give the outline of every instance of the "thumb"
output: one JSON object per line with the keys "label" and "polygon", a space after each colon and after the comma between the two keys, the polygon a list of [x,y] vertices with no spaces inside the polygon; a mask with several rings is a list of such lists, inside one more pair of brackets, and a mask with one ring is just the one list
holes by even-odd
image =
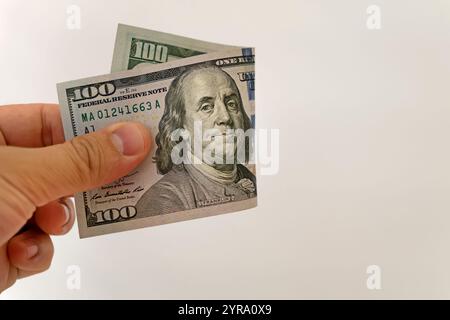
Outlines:
{"label": "thumb", "polygon": [[0,147],[0,209],[0,244],[9,221],[9,228],[17,232],[20,228],[32,215],[36,208],[61,197],[109,183],[125,175],[139,164],[149,153],[151,142],[148,130],[141,124],[132,122],[125,122],[112,125],[97,132],[81,136],[62,144],[41,148]]}

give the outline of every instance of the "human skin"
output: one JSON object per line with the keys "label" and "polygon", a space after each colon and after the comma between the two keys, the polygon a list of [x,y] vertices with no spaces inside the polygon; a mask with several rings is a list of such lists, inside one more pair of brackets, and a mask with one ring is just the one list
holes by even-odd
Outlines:
{"label": "human skin", "polygon": [[151,139],[148,131],[142,124],[131,122],[117,123],[99,131],[64,142],[64,135],[58,105],[52,104],[5,105],[0,107],[0,292],[14,284],[16,280],[45,271],[50,267],[53,255],[53,246],[50,235],[63,235],[70,230],[74,222],[74,212],[68,197],[75,193],[109,183],[125,175],[133,169],[148,155],[151,145]]}

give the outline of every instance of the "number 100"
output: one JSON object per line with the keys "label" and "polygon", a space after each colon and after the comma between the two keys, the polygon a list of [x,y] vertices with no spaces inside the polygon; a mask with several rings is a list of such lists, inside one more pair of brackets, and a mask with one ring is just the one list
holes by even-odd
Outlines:
{"label": "number 100", "polygon": [[146,60],[160,62],[158,63],[166,62],[168,57],[168,47],[158,44],[148,43],[150,42],[135,41],[135,51],[133,57]]}
{"label": "number 100", "polygon": [[89,85],[87,86],[78,88],[74,90],[74,101],[77,101],[87,99],[91,99],[96,97],[99,95],[103,96],[107,96],[112,94],[114,93],[116,89],[113,83],[102,83],[100,84]]}

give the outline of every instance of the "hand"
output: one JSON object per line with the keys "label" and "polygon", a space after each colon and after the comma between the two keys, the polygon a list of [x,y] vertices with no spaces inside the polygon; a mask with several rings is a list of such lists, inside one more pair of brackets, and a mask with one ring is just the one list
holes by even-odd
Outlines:
{"label": "hand", "polygon": [[74,213],[65,197],[81,191],[90,189],[113,181],[125,175],[139,164],[149,153],[151,142],[148,131],[142,124],[128,122],[115,124],[97,132],[78,137],[65,143],[58,105],[47,104],[0,106],[0,292],[14,284],[17,279],[44,271],[49,268],[53,255],[53,246],[49,235],[60,235],[69,231],[74,221]]}

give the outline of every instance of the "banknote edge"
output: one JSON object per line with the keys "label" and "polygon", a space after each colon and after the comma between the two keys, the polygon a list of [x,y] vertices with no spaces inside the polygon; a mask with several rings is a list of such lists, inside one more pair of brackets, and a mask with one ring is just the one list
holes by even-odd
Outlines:
{"label": "banknote edge", "polygon": [[[79,236],[82,239],[103,235],[151,227],[204,218],[225,214],[234,213],[244,213],[243,211],[257,207],[257,197],[211,207],[196,208],[196,209],[180,211],[172,213],[132,220],[115,224],[110,224],[92,227],[86,227],[86,224],[83,225],[83,221],[87,221],[85,217],[77,217],[78,222]],[[83,206],[83,200],[78,193],[75,197],[77,207],[79,205]]]}
{"label": "banknote edge", "polygon": [[173,33],[152,29],[148,29],[141,27],[134,26],[122,23],[118,23],[118,25],[117,29],[121,28],[120,29],[125,31],[130,30],[134,30],[140,31],[144,33],[149,31],[152,32],[156,33],[160,36],[167,36],[172,37],[176,39],[183,40],[192,40],[207,45],[215,45],[224,47],[224,49],[228,49],[225,47],[229,47],[231,49],[238,49],[246,47],[247,46],[233,45],[225,44],[221,43],[204,40],[195,38],[188,36]]}
{"label": "banknote edge", "polygon": [[126,50],[125,43],[120,42],[125,39],[128,33],[138,34],[144,37],[150,32],[155,33],[158,38],[158,40],[165,37],[174,39],[177,42],[181,43],[187,41],[191,41],[197,44],[201,47],[207,47],[209,48],[214,46],[219,48],[209,49],[213,52],[243,48],[247,46],[231,45],[225,44],[203,40],[187,36],[150,29],[128,25],[127,24],[119,23],[116,29],[116,34],[114,43],[113,54],[111,65],[111,73],[118,72],[128,69],[123,65],[124,57]]}
{"label": "banknote edge", "polygon": [[[243,56],[242,49],[233,49],[209,53],[204,54],[200,56],[195,56],[159,64],[155,64],[142,69],[135,69],[103,74],[67,81],[57,83],[57,91],[63,91],[69,88],[82,86],[86,84],[94,82],[98,83],[99,82],[115,80],[119,78],[125,78],[147,74],[167,69],[175,68],[191,64],[192,65],[198,63],[199,60],[203,60],[202,62],[210,61],[216,59],[225,59],[227,56],[232,57]],[[252,55],[255,56],[255,48],[249,47],[253,53]]]}

